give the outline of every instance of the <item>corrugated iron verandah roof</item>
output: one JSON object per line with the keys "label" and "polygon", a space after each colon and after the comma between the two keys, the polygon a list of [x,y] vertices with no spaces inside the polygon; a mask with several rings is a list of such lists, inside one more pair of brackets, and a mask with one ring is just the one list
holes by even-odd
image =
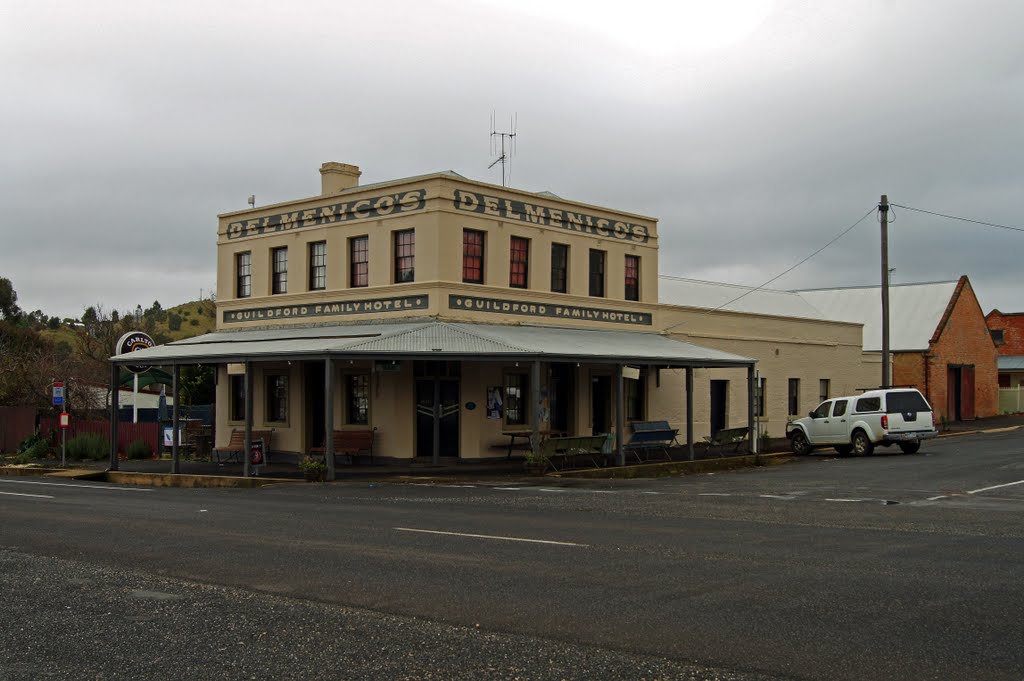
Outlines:
{"label": "corrugated iron verandah roof", "polygon": [[111,363],[160,365],[205,364],[282,359],[322,359],[326,356],[371,359],[426,359],[435,358],[483,361],[498,359],[538,359],[548,361],[579,361],[704,368],[753,366],[756,360],[676,340],[658,333],[520,325],[492,325],[432,320],[422,320],[217,332],[111,358]]}

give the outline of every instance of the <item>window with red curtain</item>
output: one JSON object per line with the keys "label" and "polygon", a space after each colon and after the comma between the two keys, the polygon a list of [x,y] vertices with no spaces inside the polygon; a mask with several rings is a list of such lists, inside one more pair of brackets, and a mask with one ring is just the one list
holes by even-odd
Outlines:
{"label": "window with red curtain", "polygon": [[368,286],[368,236],[360,236],[350,239],[350,287],[364,287]]}
{"label": "window with red curtain", "polygon": [[481,231],[465,229],[463,233],[463,282],[484,284],[484,233]]}
{"label": "window with red curtain", "polygon": [[640,257],[633,255],[625,255],[625,300],[639,301],[639,279]]}
{"label": "window with red curtain", "polygon": [[410,282],[415,281],[414,269],[415,247],[415,230],[394,231],[394,283]]}
{"label": "window with red curtain", "polygon": [[510,286],[514,288],[527,288],[528,282],[528,271],[529,239],[518,237],[511,237],[510,248]]}

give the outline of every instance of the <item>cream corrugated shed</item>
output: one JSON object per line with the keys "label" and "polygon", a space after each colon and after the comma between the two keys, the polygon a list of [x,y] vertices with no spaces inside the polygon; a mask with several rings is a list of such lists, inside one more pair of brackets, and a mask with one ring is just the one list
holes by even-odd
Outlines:
{"label": "cream corrugated shed", "polygon": [[682,278],[666,275],[659,275],[659,302],[663,304],[711,309],[722,309],[730,311],[776,316],[821,319],[822,315],[819,310],[795,293],[770,289],[756,289],[752,287]]}
{"label": "cream corrugated shed", "polygon": [[[889,289],[890,309],[890,351],[920,351],[928,349],[930,340],[951,300],[958,281],[892,285]],[[856,322],[864,325],[864,336],[863,347],[865,351],[881,351],[881,286],[865,287],[821,289],[794,291],[819,310],[825,318],[839,321]]]}
{"label": "cream corrugated shed", "polygon": [[148,364],[153,365],[239,361],[277,357],[284,359],[321,359],[325,356],[368,357],[403,356],[421,358],[436,357],[475,359],[514,358],[540,358],[551,361],[572,360],[710,367],[748,366],[754,363],[753,359],[676,340],[658,333],[517,325],[489,325],[430,321],[360,324],[218,332],[111,358],[115,363]]}

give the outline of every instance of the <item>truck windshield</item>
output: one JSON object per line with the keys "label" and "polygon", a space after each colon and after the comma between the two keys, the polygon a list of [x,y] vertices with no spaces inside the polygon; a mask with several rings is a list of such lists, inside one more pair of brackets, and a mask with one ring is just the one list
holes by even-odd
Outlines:
{"label": "truck windshield", "polygon": [[921,394],[915,391],[889,392],[886,397],[886,413],[921,412],[932,410]]}

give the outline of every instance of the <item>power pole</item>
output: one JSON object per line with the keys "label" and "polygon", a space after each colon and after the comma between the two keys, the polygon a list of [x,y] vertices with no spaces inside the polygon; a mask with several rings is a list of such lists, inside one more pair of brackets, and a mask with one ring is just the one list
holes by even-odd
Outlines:
{"label": "power pole", "polygon": [[882,321],[882,388],[890,388],[889,310],[889,276],[888,253],[888,217],[889,203],[886,195],[881,195],[879,207],[881,230],[881,299]]}

